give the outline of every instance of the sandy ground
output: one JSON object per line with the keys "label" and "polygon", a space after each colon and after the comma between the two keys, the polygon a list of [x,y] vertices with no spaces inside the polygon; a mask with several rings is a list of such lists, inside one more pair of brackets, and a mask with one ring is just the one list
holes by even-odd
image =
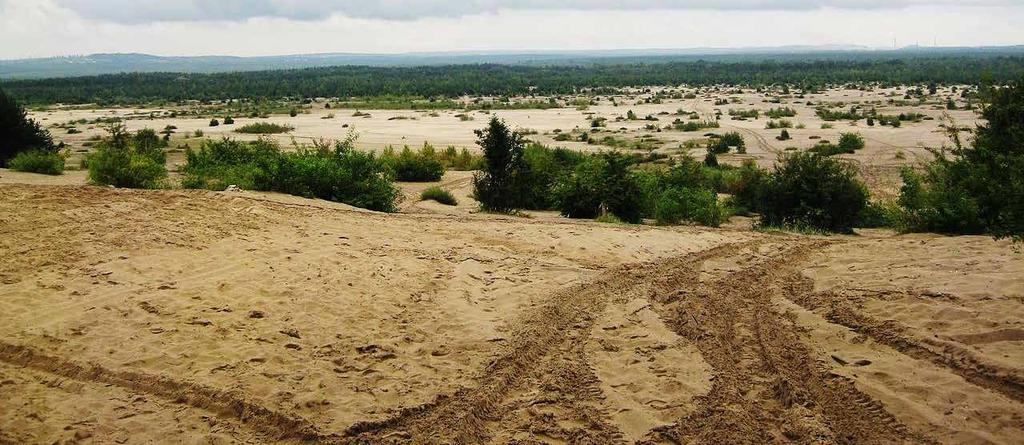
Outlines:
{"label": "sandy ground", "polygon": [[[257,192],[139,191],[72,185],[75,173],[53,178],[0,172],[0,443],[769,443],[1019,443],[1024,431],[1024,256],[1010,244],[980,237],[899,236],[873,231],[857,236],[823,238],[722,229],[644,227],[569,221],[545,213],[513,218],[474,213],[467,197],[469,174],[453,173],[444,179],[462,202],[454,208],[408,199],[399,214],[380,214],[328,202]],[[403,185],[410,197],[424,186]]]}
{"label": "sandy ground", "polygon": [[[768,168],[787,147],[809,148],[821,139],[837,142],[841,132],[860,132],[866,140],[866,147],[855,154],[842,156],[857,163],[873,191],[886,195],[893,193],[897,185],[899,167],[931,156],[925,147],[938,148],[949,142],[939,126],[946,114],[961,126],[972,127],[979,121],[976,112],[967,110],[946,111],[941,105],[947,96],[957,96],[951,89],[940,89],[939,94],[923,105],[901,106],[887,103],[889,99],[902,100],[905,88],[868,91],[833,89],[803,97],[787,96],[774,103],[775,95],[748,90],[739,94],[722,89],[700,89],[695,99],[667,99],[660,103],[644,103],[652,94],[633,94],[598,98],[597,104],[580,111],[572,107],[543,110],[474,111],[468,113],[474,120],[464,121],[457,116],[461,111],[440,109],[433,117],[429,111],[401,110],[359,110],[369,116],[353,116],[355,110],[323,109],[323,102],[295,117],[275,115],[265,119],[236,118],[236,124],[209,127],[209,118],[149,118],[148,114],[164,109],[56,109],[31,113],[32,117],[49,127],[57,139],[65,141],[77,153],[73,163],[88,147],[83,146],[89,138],[104,134],[103,125],[77,125],[78,134],[70,134],[54,125],[80,119],[122,117],[130,130],[149,128],[159,130],[170,124],[179,127],[171,145],[196,144],[196,139],[182,139],[198,130],[204,131],[204,138],[231,137],[241,139],[254,139],[258,136],[235,133],[233,129],[254,121],[266,121],[291,125],[296,129],[288,134],[271,136],[286,145],[307,143],[320,139],[342,139],[351,131],[356,131],[360,148],[378,150],[387,146],[416,148],[427,142],[441,148],[451,146],[476,150],[474,131],[484,126],[492,114],[506,120],[513,127],[537,132],[527,138],[546,144],[588,151],[607,150],[607,146],[571,141],[555,142],[556,131],[590,130],[590,116],[608,118],[607,126],[597,137],[610,135],[629,140],[648,136],[663,142],[656,151],[671,155],[685,153],[680,147],[684,141],[702,138],[705,133],[735,131],[742,133],[748,147],[747,155],[730,154],[720,157],[723,162],[737,164],[746,159],[753,159]],[[842,110],[854,105],[877,109],[879,113],[891,115],[914,111],[932,119],[914,123],[905,121],[901,127],[867,126],[865,122],[832,122],[833,129],[821,129],[823,121],[815,115],[815,108],[823,103],[843,103]],[[764,110],[789,106],[797,111],[797,116],[785,119],[806,129],[789,128],[792,140],[776,141],[781,130],[765,129],[768,117],[745,121],[730,120],[728,110]],[[687,121],[687,116],[666,115],[678,110],[698,113],[703,120],[714,120],[716,110],[722,111],[721,128],[691,132],[646,130],[645,125],[653,123],[662,128],[677,118]],[[622,120],[631,109],[641,118],[651,114],[658,118],[657,122]],[[715,99],[735,100],[727,105],[715,105]],[[693,150],[692,154],[702,158],[704,154],[702,148]]]}

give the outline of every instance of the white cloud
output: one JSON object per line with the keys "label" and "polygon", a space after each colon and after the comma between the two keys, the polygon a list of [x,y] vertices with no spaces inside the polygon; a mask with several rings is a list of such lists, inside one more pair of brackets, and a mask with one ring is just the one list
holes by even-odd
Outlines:
{"label": "white cloud", "polygon": [[851,9],[890,9],[917,6],[1002,6],[1018,4],[1012,0],[726,0],[443,0],[201,0],[57,0],[57,3],[88,18],[126,23],[140,23],[156,21],[241,20],[257,17],[274,17],[301,20],[319,20],[334,13],[352,17],[397,20],[412,20],[427,17],[455,17],[511,10],[614,10],[623,11],[646,10],[810,10],[826,8]]}
{"label": "white cloud", "polygon": [[[0,0],[0,59],[106,52],[140,52],[163,55],[192,55],[211,54],[256,55],[343,52],[366,53],[432,51],[736,47],[792,45],[843,44],[889,47],[895,38],[898,45],[931,44],[935,38],[940,45],[992,45],[1024,43],[1024,6],[932,6],[912,5],[899,9],[794,8],[799,2],[792,0],[790,9],[744,10],[702,9],[636,9],[613,11],[602,9],[506,9],[458,16],[430,15],[406,21],[353,17],[338,13],[307,20],[269,15],[236,20],[187,20],[128,23],[97,19],[58,4],[68,0]],[[231,6],[231,0],[217,0],[210,3]]]}

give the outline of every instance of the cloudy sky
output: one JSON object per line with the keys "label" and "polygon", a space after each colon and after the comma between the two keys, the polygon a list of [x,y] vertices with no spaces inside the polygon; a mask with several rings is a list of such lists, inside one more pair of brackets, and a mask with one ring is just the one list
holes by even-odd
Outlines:
{"label": "cloudy sky", "polygon": [[261,55],[330,52],[382,53],[444,51],[685,48],[839,44],[884,47],[911,45],[993,45],[1024,44],[1024,0],[530,0],[0,0],[0,59],[111,52],[140,52],[163,55]]}

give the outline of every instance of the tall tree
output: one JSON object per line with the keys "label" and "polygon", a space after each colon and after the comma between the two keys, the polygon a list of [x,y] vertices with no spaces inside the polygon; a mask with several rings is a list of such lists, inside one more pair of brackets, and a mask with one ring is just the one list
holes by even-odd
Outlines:
{"label": "tall tree", "polygon": [[515,209],[518,196],[516,184],[518,173],[522,170],[524,145],[521,136],[511,131],[504,122],[493,116],[488,125],[485,129],[476,131],[478,139],[477,144],[482,148],[484,156],[484,171],[474,177],[474,195],[484,209],[490,211],[507,212]]}
{"label": "tall tree", "polygon": [[0,167],[5,167],[10,159],[20,152],[32,149],[39,149],[53,152],[56,148],[48,131],[44,129],[35,121],[29,118],[25,109],[13,98],[0,89]]}

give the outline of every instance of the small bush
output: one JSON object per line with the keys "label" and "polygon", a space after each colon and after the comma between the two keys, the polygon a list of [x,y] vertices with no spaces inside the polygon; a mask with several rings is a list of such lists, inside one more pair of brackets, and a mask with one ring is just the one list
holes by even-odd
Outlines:
{"label": "small bush", "polygon": [[684,221],[692,221],[707,226],[718,227],[725,218],[725,212],[718,202],[715,193],[709,189],[683,188],[672,188],[665,191],[658,199],[655,214],[656,224],[663,225],[677,224]]}
{"label": "small bush", "polygon": [[56,152],[41,150],[30,150],[17,153],[8,163],[10,169],[18,171],[37,173],[52,175],[58,175],[62,174],[65,167],[65,160],[63,156]]}
{"label": "small bush", "polygon": [[805,226],[831,232],[850,232],[867,201],[867,189],[857,178],[855,170],[850,166],[838,160],[810,152],[795,152],[782,155],[773,172],[768,176],[762,196],[760,225],[775,227],[794,227]]}
{"label": "small bush", "polygon": [[841,133],[838,145],[840,149],[847,153],[852,153],[865,147],[865,142],[863,137],[858,133]]}
{"label": "small bush", "polygon": [[608,152],[586,158],[573,169],[572,173],[561,178],[554,188],[555,202],[564,217],[592,219],[609,212],[623,221],[631,223],[639,223],[643,216],[643,204],[641,190],[634,175],[628,170],[632,162],[632,157],[616,152]]}
{"label": "small bush", "polygon": [[167,171],[165,165],[166,157],[162,149],[164,143],[153,130],[141,130],[133,135],[125,130],[124,125],[114,124],[108,128],[108,136],[99,141],[97,151],[87,156],[86,160],[90,183],[129,188],[162,188],[166,186]]}
{"label": "small bush", "polygon": [[292,126],[266,122],[254,122],[235,129],[235,132],[249,134],[278,134],[285,133],[295,130]]}
{"label": "small bush", "polygon": [[432,186],[423,191],[420,196],[420,200],[433,200],[444,205],[455,206],[457,205],[457,200],[449,191],[437,186]]}
{"label": "small bush", "polygon": [[385,151],[381,156],[381,160],[391,168],[396,180],[408,182],[431,182],[440,180],[443,176],[445,169],[432,146],[426,144],[417,153],[406,147],[396,156],[392,150]]}

